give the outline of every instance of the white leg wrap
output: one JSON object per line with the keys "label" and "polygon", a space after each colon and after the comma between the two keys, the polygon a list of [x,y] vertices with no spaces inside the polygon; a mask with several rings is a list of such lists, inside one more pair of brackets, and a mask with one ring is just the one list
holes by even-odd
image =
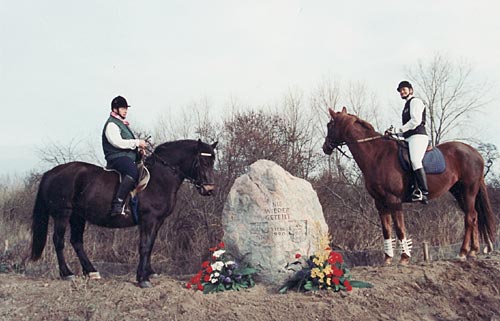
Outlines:
{"label": "white leg wrap", "polygon": [[395,239],[384,239],[384,252],[387,256],[392,258],[394,255],[394,249]]}
{"label": "white leg wrap", "polygon": [[409,257],[411,257],[412,240],[404,238],[405,239],[399,240],[398,241],[398,249],[400,250],[401,254],[405,254]]}

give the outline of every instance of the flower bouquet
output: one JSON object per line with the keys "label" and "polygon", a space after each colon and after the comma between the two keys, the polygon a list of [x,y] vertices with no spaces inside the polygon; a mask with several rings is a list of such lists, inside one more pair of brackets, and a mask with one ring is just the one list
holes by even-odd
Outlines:
{"label": "flower bouquet", "polygon": [[340,253],[332,251],[330,247],[323,245],[328,244],[328,237],[325,241],[321,241],[323,250],[319,250],[307,258],[305,258],[299,253],[295,255],[296,261],[287,264],[286,268],[295,272],[293,276],[280,288],[279,292],[284,293],[289,289],[297,289],[297,291],[315,291],[324,289],[336,292],[342,290],[351,291],[353,287],[364,288],[370,288],[374,286],[367,282],[351,280],[350,272],[345,265],[342,257]]}
{"label": "flower bouquet", "polygon": [[252,275],[256,273],[256,269],[249,267],[243,267],[238,264],[224,248],[224,243],[222,242],[215,247],[209,249],[212,254],[210,261],[205,261],[201,264],[201,268],[195,276],[193,276],[186,286],[189,289],[193,288],[193,289],[202,291],[205,293],[219,292],[229,290],[238,290],[251,287],[255,285]]}

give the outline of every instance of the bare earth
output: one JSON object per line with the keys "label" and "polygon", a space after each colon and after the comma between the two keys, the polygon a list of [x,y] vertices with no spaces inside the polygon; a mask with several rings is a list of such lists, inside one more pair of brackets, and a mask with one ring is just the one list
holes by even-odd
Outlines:
{"label": "bare earth", "polygon": [[500,253],[489,256],[466,262],[452,261],[439,261],[426,264],[415,264],[405,267],[395,265],[388,267],[356,267],[351,270],[353,279],[370,282],[375,286],[370,289],[355,289],[351,292],[334,293],[330,292],[302,293],[290,292],[283,295],[277,294],[275,289],[260,284],[246,291],[217,293],[205,295],[200,292],[186,289],[185,284],[186,277],[161,276],[153,280],[154,287],[150,289],[140,289],[135,284],[133,271],[125,276],[111,275],[99,281],[91,281],[80,277],[73,281],[64,281],[46,278],[35,278],[13,273],[0,273],[0,320],[209,320],[496,320],[500,320]]}

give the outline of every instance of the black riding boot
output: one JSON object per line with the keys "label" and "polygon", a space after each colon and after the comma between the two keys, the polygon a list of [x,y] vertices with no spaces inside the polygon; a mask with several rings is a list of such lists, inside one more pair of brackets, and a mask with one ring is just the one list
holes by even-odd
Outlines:
{"label": "black riding boot", "polygon": [[136,183],[134,179],[128,175],[124,175],[122,179],[116,193],[111,206],[111,216],[120,215],[122,214],[122,212],[124,201],[128,194],[132,189]]}
{"label": "black riding boot", "polygon": [[415,202],[421,201],[424,205],[428,203],[428,193],[429,195],[426,176],[424,168],[421,168],[414,171],[414,175],[416,183],[415,189],[413,193],[412,194],[412,201]]}

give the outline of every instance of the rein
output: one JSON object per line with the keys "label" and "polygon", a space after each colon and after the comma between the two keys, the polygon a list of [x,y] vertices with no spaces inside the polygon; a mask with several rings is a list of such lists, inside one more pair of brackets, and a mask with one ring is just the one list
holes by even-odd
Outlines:
{"label": "rein", "polygon": [[359,139],[354,141],[348,142],[344,142],[338,145],[339,146],[347,145],[357,143],[361,143],[370,141],[386,137],[382,135],[378,135],[380,136],[375,136],[362,139]]}
{"label": "rein", "polygon": [[[173,171],[175,173],[180,173],[190,182],[198,188],[202,186],[202,185],[199,180],[187,175],[177,166],[173,166],[160,156],[151,149],[147,148],[148,152],[150,152],[153,159],[152,165],[156,162],[157,158],[161,164],[166,167]],[[200,164],[199,157],[202,156],[212,156],[211,154],[207,153],[199,153],[195,158],[191,166],[191,170],[192,172],[196,172],[197,167],[199,167],[199,162]]]}
{"label": "rein", "polygon": [[350,159],[352,157],[350,157],[345,153],[343,152],[341,148],[342,146],[351,144],[368,142],[371,141],[383,138],[387,138],[391,139],[393,137],[387,137],[383,135],[378,135],[380,136],[374,136],[366,138],[360,139],[354,141],[348,142],[344,142],[339,144],[334,147],[330,145],[331,148],[334,149],[338,150],[342,155]]}

